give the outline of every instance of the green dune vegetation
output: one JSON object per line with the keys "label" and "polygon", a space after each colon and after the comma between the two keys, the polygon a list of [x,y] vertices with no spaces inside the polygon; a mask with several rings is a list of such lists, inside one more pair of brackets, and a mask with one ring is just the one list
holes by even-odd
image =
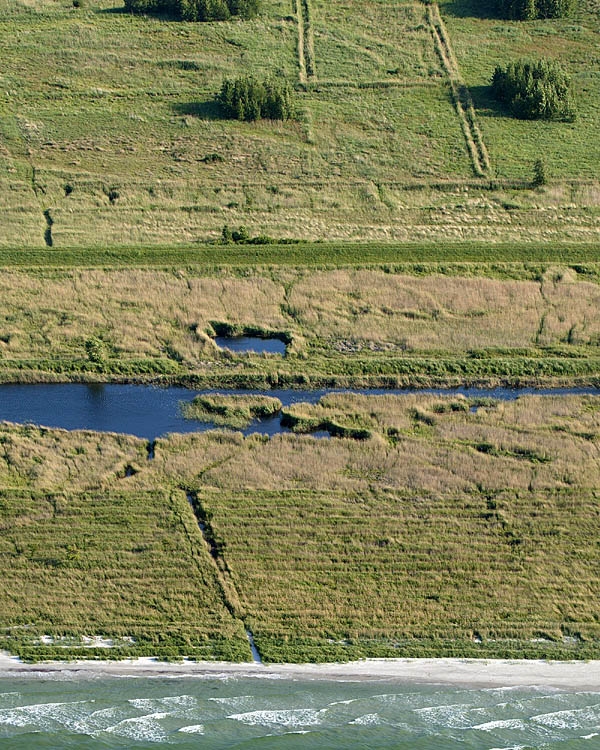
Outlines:
{"label": "green dune vegetation", "polygon": [[[127,437],[3,425],[0,429],[0,501],[3,529],[0,551],[0,627],[2,646],[31,659],[85,654],[97,658],[142,654],[250,659],[244,628],[250,628],[265,661],[321,661],[376,656],[444,656],[597,658],[600,653],[598,567],[600,398],[596,396],[525,396],[510,402],[417,394],[407,396],[334,394],[313,406],[297,404],[296,413],[311,416],[320,411],[332,422],[370,432],[361,439],[336,437],[326,440],[288,433],[272,437],[217,431],[159,438],[153,461],[145,460],[145,441]],[[114,643],[112,650],[81,639],[97,635]]]}

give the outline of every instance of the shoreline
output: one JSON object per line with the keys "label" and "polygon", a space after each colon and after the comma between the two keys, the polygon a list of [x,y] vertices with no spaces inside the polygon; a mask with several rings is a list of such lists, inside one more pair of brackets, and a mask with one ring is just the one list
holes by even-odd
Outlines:
{"label": "shoreline", "polygon": [[150,657],[119,661],[103,660],[52,661],[27,664],[3,652],[0,656],[0,680],[13,677],[39,679],[91,679],[101,677],[146,677],[249,678],[362,682],[390,682],[410,684],[434,684],[473,688],[499,688],[540,686],[579,691],[600,691],[600,660],[586,661],[498,660],[448,658],[428,659],[368,659],[356,662],[313,664],[271,664],[185,661],[181,663],[162,662]]}

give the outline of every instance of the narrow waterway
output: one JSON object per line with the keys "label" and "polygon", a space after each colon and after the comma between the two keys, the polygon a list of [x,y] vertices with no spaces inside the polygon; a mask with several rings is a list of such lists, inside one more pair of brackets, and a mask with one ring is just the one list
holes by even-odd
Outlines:
{"label": "narrow waterway", "polygon": [[[177,387],[162,388],[142,385],[102,384],[16,384],[0,386],[0,421],[27,423],[71,430],[78,429],[131,434],[152,442],[159,436],[174,432],[184,433],[204,431],[215,428],[212,423],[184,419],[180,412],[180,402],[192,400],[196,395],[211,393],[244,394],[258,394],[276,397],[286,406],[300,402],[314,403],[328,393],[349,392],[367,394],[391,394],[402,395],[416,392],[408,389],[337,390],[333,389],[309,390],[236,390],[226,391],[208,390],[198,391]],[[499,387],[487,389],[465,388],[423,390],[418,392],[433,394],[463,395],[467,397],[489,397],[509,401],[526,394],[555,395],[584,394],[600,395],[600,388],[512,389]],[[290,431],[283,426],[278,414],[270,418],[253,421],[250,426],[241,431],[245,434],[260,433],[271,435]],[[152,459],[153,449],[152,444],[148,456]]]}

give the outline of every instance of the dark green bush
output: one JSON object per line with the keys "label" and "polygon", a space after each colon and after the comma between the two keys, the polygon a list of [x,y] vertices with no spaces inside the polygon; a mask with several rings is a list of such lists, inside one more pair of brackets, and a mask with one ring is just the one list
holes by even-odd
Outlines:
{"label": "dark green bush", "polygon": [[125,0],[125,9],[134,13],[161,13],[170,14],[187,21],[215,21],[226,20],[233,16],[236,16],[247,19],[255,16],[259,11],[260,0]]}
{"label": "dark green bush", "polygon": [[260,81],[252,76],[232,80],[228,79],[224,80],[217,99],[227,116],[233,119],[252,121],[262,118],[285,120],[292,115],[291,90],[286,82],[268,80]]}
{"label": "dark green bush", "polygon": [[498,0],[498,6],[499,14],[505,18],[519,20],[528,20],[565,17],[571,15],[577,7],[577,0]]}
{"label": "dark green bush", "polygon": [[577,116],[571,94],[571,80],[558,63],[542,59],[536,62],[519,61],[508,65],[506,69],[497,66],[492,79],[492,92],[495,98],[507,105],[514,115],[520,119],[537,119],[574,121]]}

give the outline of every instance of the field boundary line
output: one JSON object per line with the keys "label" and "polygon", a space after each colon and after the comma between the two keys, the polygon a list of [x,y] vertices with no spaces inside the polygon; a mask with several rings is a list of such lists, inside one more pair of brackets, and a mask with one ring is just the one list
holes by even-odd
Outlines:
{"label": "field boundary line", "polygon": [[426,13],[427,18],[434,40],[434,44],[444,70],[448,77],[454,106],[459,118],[475,174],[480,177],[489,176],[491,167],[488,151],[477,123],[475,110],[470,92],[461,75],[450,41],[445,25],[441,17],[437,3],[427,4]]}
{"label": "field boundary line", "polygon": [[299,71],[299,80],[301,84],[306,84],[307,78],[305,56],[304,47],[305,49],[304,32],[304,22],[301,4],[302,0],[293,0],[294,9],[297,25],[297,48]]}
{"label": "field boundary line", "polygon": [[304,20],[304,32],[305,54],[306,70],[308,81],[316,81],[317,77],[316,72],[316,67],[314,47],[314,37],[312,21],[312,9],[310,4],[310,0],[299,0],[302,4],[302,9]]}
{"label": "field boundary line", "polygon": [[427,80],[419,81],[405,80],[384,80],[362,81],[351,81],[342,79],[330,80],[324,80],[320,79],[314,83],[314,88],[352,88],[360,90],[398,88],[412,88],[427,87],[432,88],[437,86],[439,82]]}
{"label": "field boundary line", "polygon": [[298,52],[299,74],[300,83],[304,85],[308,82],[312,82],[316,81],[316,68],[314,48],[314,37],[312,23],[312,10],[310,4],[310,0],[293,0],[298,30]]}

